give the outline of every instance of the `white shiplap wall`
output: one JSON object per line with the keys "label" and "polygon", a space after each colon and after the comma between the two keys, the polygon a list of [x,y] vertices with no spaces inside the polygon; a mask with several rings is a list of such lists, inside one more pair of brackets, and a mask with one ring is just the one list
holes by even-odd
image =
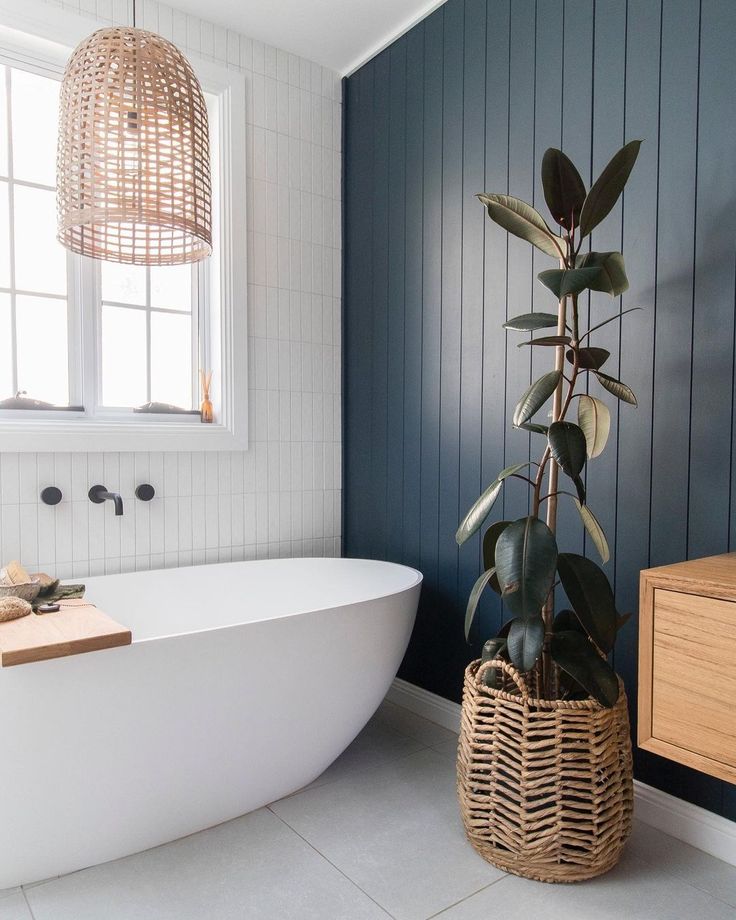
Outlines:
{"label": "white shiplap wall", "polygon": [[[20,557],[26,567],[68,577],[252,558],[298,555],[339,555],[341,528],[340,324],[341,320],[341,92],[339,76],[317,65],[150,0],[138,0],[137,25],[164,34],[183,49],[245,73],[247,88],[247,189],[250,450],[244,452],[178,453],[0,454],[0,562]],[[71,10],[98,17],[101,23],[131,23],[130,0],[46,0]],[[95,482],[122,493],[126,514],[117,519],[110,504],[92,505],[86,496]],[[64,492],[64,501],[53,509],[39,502],[40,489],[55,484]],[[152,482],[158,493],[150,504],[134,499],[134,487],[141,482]]]}

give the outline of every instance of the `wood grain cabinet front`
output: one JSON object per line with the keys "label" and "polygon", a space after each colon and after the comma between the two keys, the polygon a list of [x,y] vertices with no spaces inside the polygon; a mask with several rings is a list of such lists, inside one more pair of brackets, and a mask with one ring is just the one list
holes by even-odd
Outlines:
{"label": "wood grain cabinet front", "polygon": [[642,571],[640,587],[639,699],[638,743],[641,748],[736,784],[736,553]]}

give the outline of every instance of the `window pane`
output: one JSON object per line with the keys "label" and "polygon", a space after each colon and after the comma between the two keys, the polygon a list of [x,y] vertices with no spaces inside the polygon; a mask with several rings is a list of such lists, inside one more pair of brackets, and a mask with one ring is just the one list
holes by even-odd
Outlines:
{"label": "window pane", "polygon": [[191,265],[184,265],[151,267],[151,306],[164,308],[191,311],[192,278],[193,270]]}
{"label": "window pane", "polygon": [[189,409],[193,408],[192,403],[191,321],[189,316],[152,312],[151,317],[151,399]]}
{"label": "window pane", "polygon": [[135,266],[103,261],[101,265],[102,279],[102,300],[122,303],[142,305],[146,305],[146,266]]}
{"label": "window pane", "polygon": [[56,239],[56,209],[54,192],[17,185],[14,189],[15,260],[15,284],[17,289],[31,291],[65,295],[67,290],[66,271],[66,251]]}
{"label": "window pane", "polygon": [[69,401],[67,345],[67,305],[64,299],[18,295],[16,299],[16,314],[18,389],[26,391],[29,397],[46,401],[59,405],[67,405]]}
{"label": "window pane", "polygon": [[8,190],[8,183],[0,181],[0,287],[10,287],[10,264],[9,231]]}
{"label": "window pane", "polygon": [[11,87],[14,178],[51,186],[56,184],[56,158],[57,130],[60,83],[56,80],[13,68],[11,72]]}
{"label": "window pane", "polygon": [[13,389],[12,360],[12,343],[11,322],[10,295],[2,293],[0,297],[0,400],[15,395]]}
{"label": "window pane", "polygon": [[102,306],[102,395],[103,405],[111,407],[136,407],[147,402],[146,314],[142,311],[120,307]]}

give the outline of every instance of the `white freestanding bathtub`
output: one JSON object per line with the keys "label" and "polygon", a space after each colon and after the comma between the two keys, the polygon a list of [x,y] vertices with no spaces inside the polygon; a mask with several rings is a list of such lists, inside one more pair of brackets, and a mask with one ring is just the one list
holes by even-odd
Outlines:
{"label": "white freestanding bathtub", "polygon": [[57,875],[133,853],[220,823],[269,803],[310,783],[342,752],[370,718],[387,691],[404,654],[416,613],[422,575],[412,569],[384,562],[343,559],[288,559],[220,564],[87,579],[87,598],[133,631],[132,646],[0,669],[0,889]]}

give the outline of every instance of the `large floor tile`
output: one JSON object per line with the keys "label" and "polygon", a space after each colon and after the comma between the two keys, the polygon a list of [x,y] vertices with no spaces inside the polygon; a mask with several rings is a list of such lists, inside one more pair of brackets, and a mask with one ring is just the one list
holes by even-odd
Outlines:
{"label": "large floor tile", "polygon": [[399,733],[415,739],[426,746],[431,747],[447,742],[457,742],[457,734],[408,710],[387,700],[379,708],[374,717],[374,721],[390,728]]}
{"label": "large floor tile", "polygon": [[297,794],[270,807],[277,814],[398,920],[423,920],[498,878],[502,874],[482,860],[466,842],[459,816],[455,787],[454,761],[430,749],[382,765],[375,770]]}
{"label": "large floor tile", "polygon": [[641,860],[633,848],[626,851],[620,864],[608,874],[587,882],[570,885],[548,884],[507,876],[489,887],[438,915],[436,920],[487,920],[491,917],[501,917],[505,920],[528,920],[539,917],[545,920],[735,920],[733,907],[707,893],[671,876],[665,867],[666,857],[661,858],[658,865]]}
{"label": "large floor tile", "polygon": [[347,749],[343,753],[325,772],[306,788],[311,789],[338,780],[350,777],[359,772],[373,769],[391,761],[423,749],[426,745],[414,737],[399,731],[390,724],[391,720],[384,717],[383,706]]}
{"label": "large floor tile", "polygon": [[642,822],[637,821],[629,846],[630,850],[639,858],[657,866],[659,872],[667,872],[672,878],[684,881],[736,907],[736,867],[715,858]]}
{"label": "large floor tile", "polygon": [[16,889],[6,895],[0,897],[0,920],[33,920],[33,918],[23,894],[20,890]]}
{"label": "large floor tile", "polygon": [[[265,809],[210,830],[140,854],[82,871],[27,890],[26,894],[36,920],[220,920],[387,920],[383,911],[269,811]],[[16,920],[9,916],[0,913],[0,920]],[[6,902],[0,900],[0,912]]]}

